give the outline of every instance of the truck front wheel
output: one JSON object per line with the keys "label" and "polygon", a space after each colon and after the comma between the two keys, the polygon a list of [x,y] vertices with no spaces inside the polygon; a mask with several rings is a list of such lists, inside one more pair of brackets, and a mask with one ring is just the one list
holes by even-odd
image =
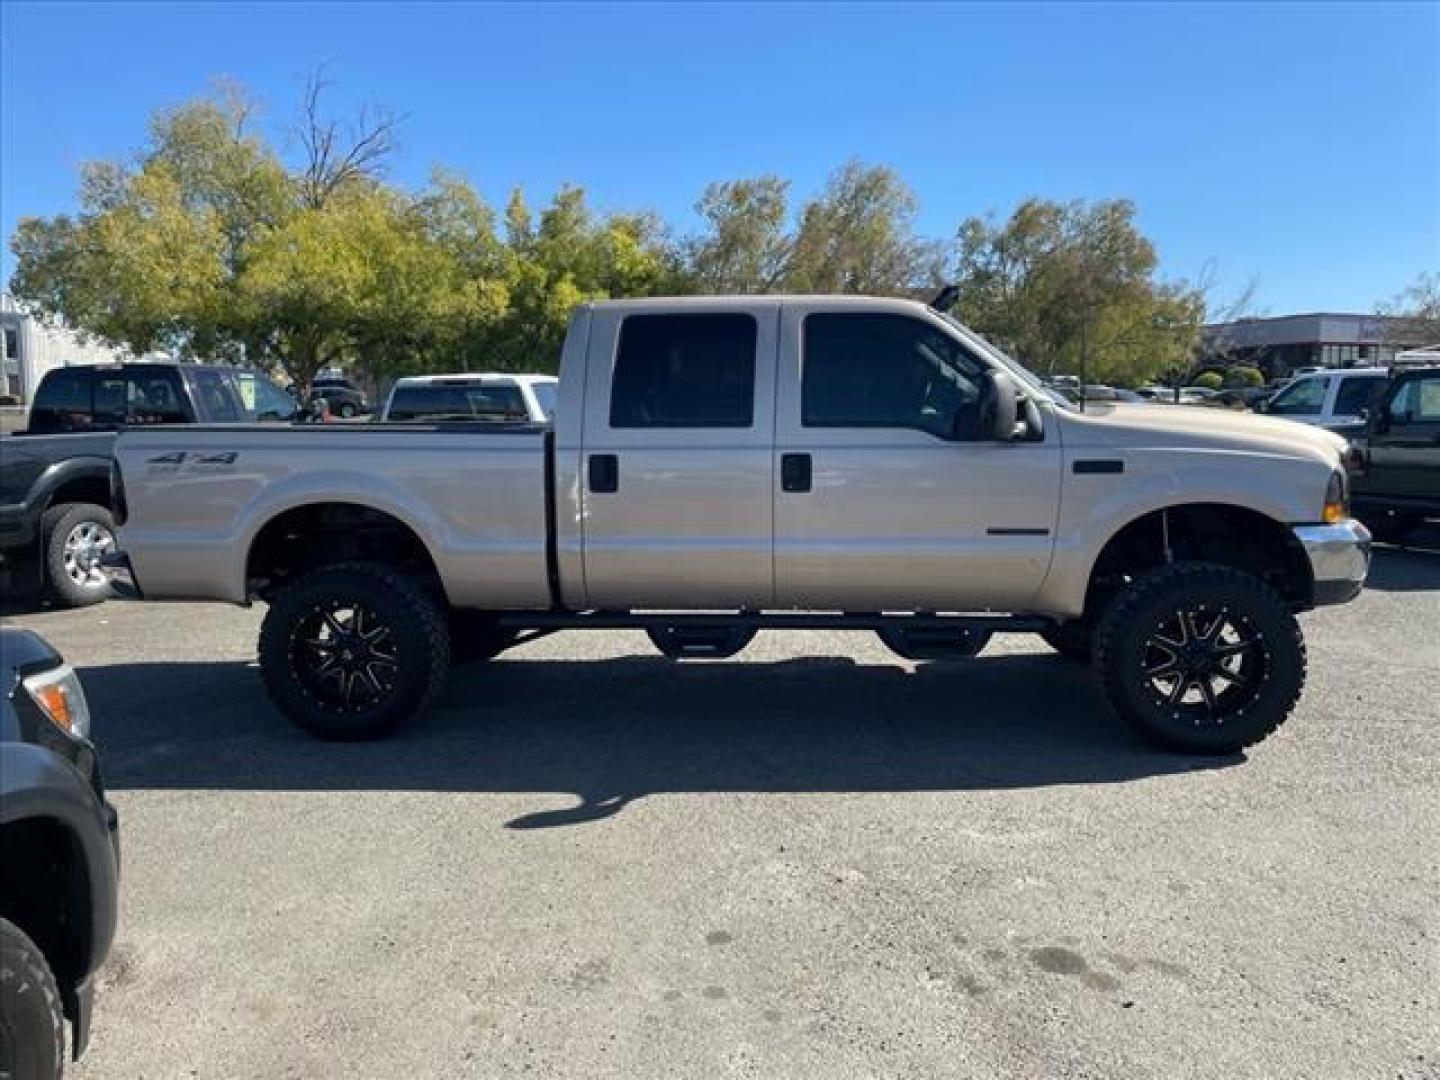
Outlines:
{"label": "truck front wheel", "polygon": [[25,933],[9,921],[0,918],[0,1076],[12,1080],[46,1080],[60,1076],[63,1065],[63,1016],[57,984],[44,955]]}
{"label": "truck front wheel", "polygon": [[1227,566],[1182,561],[1138,578],[1112,602],[1096,633],[1094,661],[1105,692],[1116,710],[1145,738],[1168,749],[1190,753],[1229,754],[1262,741],[1285,721],[1298,699],[1306,676],[1306,652],[1298,623],[1283,600],[1259,578]]}
{"label": "truck front wheel", "polygon": [[424,711],[442,687],[449,668],[449,631],[442,605],[411,580],[377,563],[348,563],[318,569],[296,579],[273,598],[260,632],[259,657],[266,689],[277,706],[297,726],[323,739],[358,740],[379,737]]}

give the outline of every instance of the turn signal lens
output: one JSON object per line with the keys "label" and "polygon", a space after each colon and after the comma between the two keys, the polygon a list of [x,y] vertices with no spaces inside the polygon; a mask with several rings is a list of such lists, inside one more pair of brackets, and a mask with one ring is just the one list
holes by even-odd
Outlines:
{"label": "turn signal lens", "polygon": [[88,704],[77,676],[68,664],[25,678],[22,683],[30,697],[51,722],[69,734],[88,739],[90,723]]}
{"label": "turn signal lens", "polygon": [[1343,471],[1335,471],[1328,482],[1322,514],[1322,522],[1329,524],[1340,523],[1349,517],[1347,480]]}

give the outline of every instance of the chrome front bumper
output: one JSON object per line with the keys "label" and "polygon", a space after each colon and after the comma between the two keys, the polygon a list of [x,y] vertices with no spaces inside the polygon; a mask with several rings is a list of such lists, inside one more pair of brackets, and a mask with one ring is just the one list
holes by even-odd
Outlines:
{"label": "chrome front bumper", "polygon": [[1292,530],[1309,557],[1314,581],[1314,605],[1318,606],[1345,603],[1357,596],[1362,589],[1370,566],[1372,539],[1370,532],[1360,522],[1350,519],[1336,524],[1295,526]]}

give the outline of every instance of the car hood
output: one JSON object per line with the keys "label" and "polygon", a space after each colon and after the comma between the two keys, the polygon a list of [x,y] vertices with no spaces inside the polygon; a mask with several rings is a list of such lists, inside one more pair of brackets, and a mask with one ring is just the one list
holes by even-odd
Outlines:
{"label": "car hood", "polygon": [[1087,404],[1085,412],[1059,412],[1067,446],[1088,446],[1191,449],[1210,449],[1229,452],[1249,452],[1305,458],[1337,465],[1347,441],[1335,433],[1300,422],[1199,406],[1148,404]]}

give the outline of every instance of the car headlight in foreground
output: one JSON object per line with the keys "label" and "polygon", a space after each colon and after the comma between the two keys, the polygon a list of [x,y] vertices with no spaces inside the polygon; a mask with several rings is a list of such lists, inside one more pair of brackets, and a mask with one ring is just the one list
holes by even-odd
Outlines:
{"label": "car headlight in foreground", "polygon": [[57,727],[74,736],[88,739],[90,730],[90,712],[82,686],[73,668],[67,663],[23,678],[22,686],[37,706]]}

